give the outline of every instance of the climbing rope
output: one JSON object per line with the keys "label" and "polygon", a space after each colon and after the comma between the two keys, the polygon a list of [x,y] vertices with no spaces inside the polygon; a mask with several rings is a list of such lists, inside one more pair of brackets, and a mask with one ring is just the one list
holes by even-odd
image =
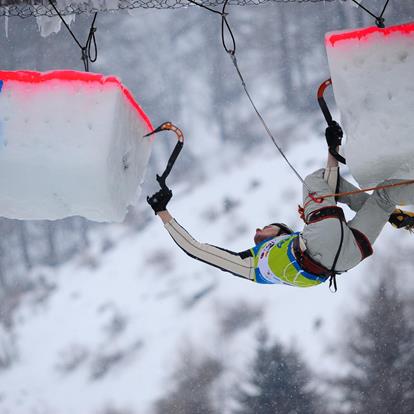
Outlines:
{"label": "climbing rope", "polygon": [[[222,26],[221,31],[222,43],[225,50],[230,57],[233,64],[239,77],[244,90],[255,112],[271,140],[287,164],[307,190],[312,198],[312,193],[302,177],[289,160],[273,135],[252,98],[238,64],[236,54],[236,41],[227,19],[228,13],[226,13],[226,7],[229,1],[230,0],[225,0],[221,12],[213,9],[205,5],[194,0],[187,0],[191,3],[221,16],[222,20]],[[380,15],[378,17],[356,0],[351,0],[355,3],[373,17],[374,17],[377,25],[382,28],[385,27],[384,22],[385,20],[383,16],[389,3],[389,0],[387,0]],[[231,40],[231,45],[227,45],[225,33],[226,31]],[[364,191],[369,191],[368,189]],[[328,195],[323,197],[328,197]]]}
{"label": "climbing rope", "polygon": [[360,3],[362,2],[355,0],[351,0],[356,4],[362,9],[374,18],[376,23],[377,27],[381,28],[385,28],[385,20],[383,16],[386,10],[390,0],[386,0],[386,2],[380,15],[378,16],[377,16],[367,8]]}
{"label": "climbing rope", "polygon": [[[221,12],[209,8],[193,0],[187,0],[193,4],[211,11],[217,14],[220,14],[222,18],[221,35],[223,47],[231,59],[234,66],[239,77],[244,90],[255,112],[272,142],[291,169],[307,190],[311,192],[310,188],[307,185],[302,177],[289,160],[271,132],[263,117],[259,111],[250,94],[243,76],[237,62],[236,53],[236,41],[227,19],[228,13],[226,13],[226,7],[229,0],[225,0],[223,7]],[[226,41],[226,31],[231,40],[231,46]]]}
{"label": "climbing rope", "polygon": [[311,201],[318,203],[322,203],[324,199],[331,197],[338,197],[357,194],[370,191],[375,191],[385,189],[402,186],[414,184],[414,180],[403,180],[396,183],[380,185],[380,186],[369,187],[357,190],[350,191],[346,192],[340,192],[316,196],[314,192],[309,194]]}
{"label": "climbing rope", "polygon": [[[89,72],[89,62],[94,63],[97,59],[98,55],[96,39],[95,37],[96,27],[94,26],[97,16],[97,12],[94,13],[94,17],[92,21],[87,40],[85,45],[83,47],[72,31],[55,5],[52,0],[49,1],[56,13],[64,24],[70,34],[81,50],[81,59],[84,64],[84,68],[86,72]],[[92,44],[94,49],[93,56],[91,52]]]}

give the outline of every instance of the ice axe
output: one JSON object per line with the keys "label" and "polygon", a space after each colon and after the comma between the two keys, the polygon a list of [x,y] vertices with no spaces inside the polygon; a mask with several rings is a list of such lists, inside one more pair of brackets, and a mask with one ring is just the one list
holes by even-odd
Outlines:
{"label": "ice axe", "polygon": [[[325,91],[328,87],[332,85],[332,81],[330,78],[323,82],[322,82],[318,89],[317,95],[317,99],[322,112],[328,125],[333,131],[340,140],[343,134],[340,126],[333,118],[324,98]],[[346,159],[337,152],[335,147],[329,147],[329,151],[340,163],[346,164]]]}
{"label": "ice axe", "polygon": [[180,129],[170,122],[165,122],[151,132],[145,135],[144,137],[147,137],[162,131],[173,131],[176,135],[178,141],[173,150],[168,160],[167,165],[164,171],[161,176],[156,173],[156,179],[162,189],[168,188],[166,185],[166,179],[170,173],[173,166],[177,158],[183,147],[184,143],[184,135]]}

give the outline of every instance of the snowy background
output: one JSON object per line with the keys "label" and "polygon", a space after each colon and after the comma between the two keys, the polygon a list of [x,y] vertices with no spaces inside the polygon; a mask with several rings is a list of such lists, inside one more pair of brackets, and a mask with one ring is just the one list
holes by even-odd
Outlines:
{"label": "snowy background", "polygon": [[[346,397],[353,387],[343,388],[334,379],[352,371],[352,359],[347,359],[346,344],[352,343],[355,355],[358,337],[353,330],[369,313],[370,304],[375,303],[378,319],[365,327],[375,362],[391,353],[399,365],[411,367],[412,336],[398,349],[386,341],[400,337],[390,328],[406,326],[395,304],[380,313],[387,294],[382,291],[379,302],[372,302],[379,280],[397,281],[407,315],[412,311],[412,235],[388,225],[375,246],[375,254],[357,268],[339,278],[339,291],[333,295],[325,285],[309,289],[255,285],[192,260],[178,249],[142,197],[123,224],[103,225],[76,218],[53,222],[0,220],[0,414],[72,414],[233,413],[242,408],[236,392],[249,383],[258,347],[257,334],[266,329],[270,341],[298,353],[297,369],[307,365],[314,396],[324,394],[311,409],[245,406],[243,413],[333,412],[412,413],[414,408],[410,394],[397,399],[404,402],[401,409],[393,400],[390,389],[414,389],[413,369],[403,377],[392,368],[359,361],[359,368],[374,388],[360,388],[359,399]],[[255,228],[279,220],[299,228],[301,224],[296,209],[301,200],[301,184],[282,160],[251,109],[232,66],[221,45],[219,17],[193,7],[185,10],[136,10],[133,15],[120,13],[97,15],[98,60],[91,70],[119,76],[133,93],[155,126],[168,119],[182,128],[186,137],[185,149],[169,179],[174,195],[169,207],[173,215],[197,239],[238,251],[251,247]],[[240,68],[259,107],[293,164],[303,176],[325,162],[324,122],[315,99],[317,86],[329,76],[324,46],[325,31],[371,24],[369,17],[346,2],[308,4],[271,4],[254,7],[230,8]],[[65,30],[42,39],[35,20],[7,20],[1,37],[2,69],[83,69],[79,49]],[[161,173],[175,142],[167,133],[156,138],[142,196],[156,190],[155,173]],[[414,4],[410,1],[390,2],[389,23],[414,21]],[[92,16],[78,16],[71,27],[80,39],[86,39]],[[298,400],[296,388],[289,389],[284,400]],[[203,363],[214,360],[218,368],[212,374]],[[277,386],[266,391],[276,399]],[[253,395],[260,393],[256,387],[245,388]],[[383,2],[371,2],[379,9]]]}

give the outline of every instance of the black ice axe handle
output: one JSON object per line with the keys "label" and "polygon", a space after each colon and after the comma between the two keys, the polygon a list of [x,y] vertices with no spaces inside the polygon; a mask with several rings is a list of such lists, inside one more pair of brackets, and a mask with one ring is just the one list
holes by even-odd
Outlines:
{"label": "black ice axe handle", "polygon": [[[328,125],[328,126],[332,126],[336,124],[339,125],[333,119],[330,111],[328,107],[324,98],[324,93],[327,87],[332,86],[332,80],[329,78],[320,85],[317,94],[317,99],[321,110]],[[340,162],[346,165],[346,159],[337,152],[335,148],[329,148],[329,151],[334,158]]]}
{"label": "black ice axe handle", "polygon": [[183,141],[178,141],[173,150],[173,151],[170,156],[165,169],[161,176],[157,174],[156,178],[161,188],[167,188],[166,183],[166,179],[170,173],[173,167],[175,162],[183,147],[184,143]]}
{"label": "black ice axe handle", "polygon": [[318,102],[326,121],[329,126],[331,126],[333,122],[334,122],[329,109],[324,98],[324,93],[327,87],[329,87],[332,83],[331,79],[327,79],[329,80],[324,81],[319,87],[317,94],[317,98]]}
{"label": "black ice axe handle", "polygon": [[175,162],[183,147],[184,143],[184,136],[181,130],[169,121],[163,123],[157,128],[143,137],[146,137],[155,134],[162,131],[173,131],[176,135],[178,141],[173,150],[170,156],[165,170],[161,176],[157,174],[156,179],[162,189],[168,188],[166,185],[166,179],[170,173],[173,167]]}

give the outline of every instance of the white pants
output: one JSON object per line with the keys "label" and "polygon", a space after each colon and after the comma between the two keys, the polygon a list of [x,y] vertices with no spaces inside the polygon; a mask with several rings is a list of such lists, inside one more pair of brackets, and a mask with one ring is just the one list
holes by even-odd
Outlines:
{"label": "white pants", "polygon": [[[350,228],[358,230],[364,234],[373,245],[397,204],[398,205],[409,204],[414,204],[414,185],[403,186],[374,191],[371,195],[365,193],[361,193],[340,197],[337,202],[345,203],[356,213],[353,219],[343,225],[344,237],[340,255],[335,270],[340,271],[348,270],[357,265],[362,260],[360,250]],[[309,253],[314,259],[329,269],[331,268],[340,245],[341,233],[340,221],[335,218],[330,218],[305,226],[302,235]],[[324,179],[324,169],[320,169],[306,177],[305,184],[316,196],[329,194],[335,192]],[[336,200],[332,197],[325,198],[322,203],[313,202],[309,195],[308,190],[304,185],[303,198],[306,218],[312,212],[323,207],[336,205]],[[345,192],[357,190],[352,184],[340,177],[339,182],[339,192]],[[398,182],[398,180],[389,180],[382,184],[388,184]]]}

